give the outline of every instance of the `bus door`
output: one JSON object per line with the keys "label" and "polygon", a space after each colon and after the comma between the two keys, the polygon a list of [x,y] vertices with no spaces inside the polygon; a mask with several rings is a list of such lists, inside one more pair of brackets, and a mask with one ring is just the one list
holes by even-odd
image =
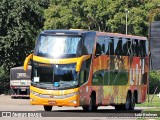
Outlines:
{"label": "bus door", "polygon": [[[79,73],[79,77],[80,93],[80,105],[84,105],[89,104],[90,88],[89,90],[90,84],[89,80],[91,79],[92,71],[91,72],[92,68],[91,70],[92,66],[91,67],[92,63],[92,55],[91,57],[91,58],[88,59],[82,62],[82,64],[81,69]],[[85,55],[91,55],[93,54],[94,45],[95,41],[95,36],[93,35],[89,35],[84,38],[84,43],[82,47],[82,54]]]}

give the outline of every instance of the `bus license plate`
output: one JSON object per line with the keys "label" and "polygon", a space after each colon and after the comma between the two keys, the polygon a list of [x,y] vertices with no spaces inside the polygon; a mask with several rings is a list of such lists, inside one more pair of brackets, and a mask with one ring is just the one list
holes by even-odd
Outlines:
{"label": "bus license plate", "polygon": [[57,104],[56,101],[50,100],[49,99],[48,104],[52,105],[56,105]]}

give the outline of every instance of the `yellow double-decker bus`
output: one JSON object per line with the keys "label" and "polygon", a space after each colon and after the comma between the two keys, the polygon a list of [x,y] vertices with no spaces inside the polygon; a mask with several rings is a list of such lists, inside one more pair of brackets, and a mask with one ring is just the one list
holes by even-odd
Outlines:
{"label": "yellow double-decker bus", "polygon": [[97,110],[98,106],[109,106],[107,105],[115,106],[115,110],[133,110],[135,106],[135,103],[142,103],[146,100],[148,79],[148,42],[146,37],[119,34],[115,33],[109,33],[92,31],[78,30],[46,30],[41,32],[36,43],[34,53],[29,55],[26,59],[24,63],[24,70],[27,70],[28,62],[31,61],[32,71],[31,77],[30,96],[30,103],[33,105],[43,105],[45,111],[51,111],[53,106],[71,106],[76,107],[81,106],[86,111],[93,111]]}

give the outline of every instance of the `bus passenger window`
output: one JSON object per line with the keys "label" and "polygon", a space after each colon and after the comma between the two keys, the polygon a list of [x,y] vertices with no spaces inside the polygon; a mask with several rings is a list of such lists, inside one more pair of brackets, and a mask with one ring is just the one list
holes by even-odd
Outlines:
{"label": "bus passenger window", "polygon": [[146,55],[145,56],[149,55],[148,54],[148,41],[145,42],[145,47]]}
{"label": "bus passenger window", "polygon": [[107,54],[108,49],[109,45],[108,47],[108,42],[109,38],[107,37],[105,37],[105,54]]}
{"label": "bus passenger window", "polygon": [[132,53],[132,45],[130,39],[128,39],[127,44],[127,56],[130,56]]}
{"label": "bus passenger window", "polygon": [[102,55],[101,54],[101,45],[98,43],[96,43],[96,56]]}
{"label": "bus passenger window", "polygon": [[108,40],[108,48],[107,55],[114,55],[114,42],[113,38],[109,39]]}
{"label": "bus passenger window", "polygon": [[114,44],[116,45],[114,45],[115,51],[115,55],[122,55],[122,40],[121,40],[117,38],[117,39],[114,40]]}
{"label": "bus passenger window", "polygon": [[100,71],[98,71],[93,74],[92,83],[92,85],[103,85],[104,77],[104,71],[102,70]]}
{"label": "bus passenger window", "polygon": [[142,40],[140,42],[140,53],[141,57],[145,57],[147,53],[146,52],[146,41]]}
{"label": "bus passenger window", "polygon": [[123,53],[122,55],[124,56],[127,56],[128,50],[127,43],[127,39],[126,38],[122,38],[122,45],[123,51],[122,49]]}
{"label": "bus passenger window", "polygon": [[98,56],[105,53],[105,37],[103,36],[99,36],[96,44],[96,56]]}
{"label": "bus passenger window", "polygon": [[135,42],[136,41],[132,40],[132,53],[134,57],[136,55],[135,48]]}
{"label": "bus passenger window", "polygon": [[118,51],[116,51],[118,42],[118,38],[114,38],[114,53],[116,56]]}
{"label": "bus passenger window", "polygon": [[86,36],[84,40],[84,44],[82,50],[82,55],[92,54],[93,52],[94,45],[95,37],[96,36],[93,36],[89,35],[91,36]]}
{"label": "bus passenger window", "polygon": [[139,58],[140,54],[140,44],[139,40],[135,40],[136,42],[136,54]]}
{"label": "bus passenger window", "polygon": [[135,41],[134,39],[132,43],[133,55],[135,56],[139,56],[139,42],[136,38]]}

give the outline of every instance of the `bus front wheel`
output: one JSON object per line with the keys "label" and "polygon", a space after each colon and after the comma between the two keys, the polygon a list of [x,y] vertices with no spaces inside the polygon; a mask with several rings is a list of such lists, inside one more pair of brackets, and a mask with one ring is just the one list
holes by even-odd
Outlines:
{"label": "bus front wheel", "polygon": [[115,110],[122,110],[123,106],[121,105],[115,105]]}
{"label": "bus front wheel", "polygon": [[52,110],[52,106],[45,106],[44,104],[44,110],[47,111],[51,111]]}
{"label": "bus front wheel", "polygon": [[93,93],[90,98],[90,100],[89,105],[85,106],[82,106],[83,110],[87,112],[89,112],[96,111],[98,107],[97,105],[96,107],[96,97]]}

